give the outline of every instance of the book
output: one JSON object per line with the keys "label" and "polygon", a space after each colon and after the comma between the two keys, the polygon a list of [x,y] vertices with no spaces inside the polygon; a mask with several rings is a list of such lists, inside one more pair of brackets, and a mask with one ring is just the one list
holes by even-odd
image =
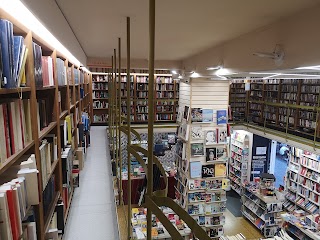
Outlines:
{"label": "book", "polygon": [[203,156],[204,154],[204,147],[203,143],[191,143],[191,156]]}
{"label": "book", "polygon": [[227,124],[227,110],[217,110],[217,125],[222,125]]}
{"label": "book", "polygon": [[227,143],[227,129],[225,128],[220,128],[216,131],[218,131],[218,143]]}
{"label": "book", "polygon": [[226,165],[222,163],[218,163],[220,164],[215,164],[215,177],[221,177],[226,176]]}
{"label": "book", "polygon": [[207,163],[208,161],[212,161],[216,160],[217,156],[217,148],[212,147],[210,148],[206,148],[206,159]]}
{"label": "book", "polygon": [[213,122],[213,109],[202,109],[203,122],[209,123]]}
{"label": "book", "polygon": [[6,239],[11,240],[13,239],[12,234],[11,224],[10,220],[9,211],[6,193],[4,192],[0,192],[0,211],[1,209],[0,220],[1,224],[0,225],[0,239]]}
{"label": "book", "polygon": [[215,177],[215,164],[209,164],[205,165],[202,165],[202,178],[206,178]]}
{"label": "book", "polygon": [[190,178],[200,178],[201,176],[201,162],[190,162]]}
{"label": "book", "polygon": [[216,156],[217,160],[224,160],[227,156],[227,151],[225,147],[217,147],[216,150]]}
{"label": "book", "polygon": [[189,106],[185,106],[184,111],[183,118],[188,122],[190,114],[190,107]]}
{"label": "book", "polygon": [[217,144],[217,129],[213,129],[215,130],[210,130],[206,132],[206,145]]}
{"label": "book", "polygon": [[191,111],[191,122],[202,122],[203,120],[202,109],[200,108],[192,108]]}
{"label": "book", "polygon": [[203,139],[204,137],[204,130],[203,132],[202,127],[195,126],[191,126],[191,138],[194,140]]}
{"label": "book", "polygon": [[43,86],[42,69],[42,47],[37,44],[33,42],[33,46],[34,62],[35,79],[36,87],[38,88],[42,88]]}

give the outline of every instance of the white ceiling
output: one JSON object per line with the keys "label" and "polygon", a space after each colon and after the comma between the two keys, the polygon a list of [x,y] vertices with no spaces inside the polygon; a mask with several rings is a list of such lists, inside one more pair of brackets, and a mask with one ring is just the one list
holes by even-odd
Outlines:
{"label": "white ceiling", "polygon": [[[193,55],[208,48],[268,25],[280,19],[316,5],[319,1],[315,0],[192,0],[157,0],[156,5],[156,60],[180,60]],[[132,29],[131,57],[135,59],[148,59],[148,0],[80,0],[76,1],[66,0],[56,0],[88,57],[110,57],[113,53],[113,49],[118,47],[117,38],[121,37],[123,42],[122,47],[122,55],[125,56],[126,16],[130,16]]]}

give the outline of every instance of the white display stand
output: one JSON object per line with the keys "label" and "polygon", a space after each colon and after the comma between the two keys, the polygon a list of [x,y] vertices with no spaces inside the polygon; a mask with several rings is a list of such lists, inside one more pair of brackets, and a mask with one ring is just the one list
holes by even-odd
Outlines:
{"label": "white display stand", "polygon": [[223,235],[223,226],[225,222],[224,212],[226,209],[226,193],[225,189],[228,188],[227,170],[228,166],[228,155],[229,151],[227,141],[227,121],[229,81],[215,81],[204,79],[193,79],[188,83],[180,83],[179,109],[178,117],[179,123],[177,151],[177,173],[176,200],[207,232],[212,239],[217,239]]}

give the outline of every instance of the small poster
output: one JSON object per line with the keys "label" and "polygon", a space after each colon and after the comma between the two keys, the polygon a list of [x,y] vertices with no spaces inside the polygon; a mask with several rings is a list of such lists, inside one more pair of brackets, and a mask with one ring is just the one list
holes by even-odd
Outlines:
{"label": "small poster", "polygon": [[191,129],[191,138],[194,140],[203,139],[204,137],[204,133],[202,129],[202,127],[194,126],[192,126]]}
{"label": "small poster", "polygon": [[202,178],[216,177],[215,176],[215,164],[210,164],[208,165],[203,165],[202,168]]}
{"label": "small poster", "polygon": [[217,131],[216,129],[214,130],[210,130],[206,132],[206,145],[215,144],[217,143],[217,138],[216,133],[217,135]]}
{"label": "small poster", "polygon": [[200,108],[192,108],[191,111],[191,122],[202,122],[203,120],[203,116],[202,109]]}
{"label": "small poster", "polygon": [[213,122],[213,109],[202,109],[203,122],[205,122],[209,123]]}
{"label": "small poster", "polygon": [[191,156],[203,156],[204,154],[204,147],[203,143],[191,143]]}
{"label": "small poster", "polygon": [[220,125],[227,124],[227,110],[217,110],[217,125]]}
{"label": "small poster", "polygon": [[189,106],[185,106],[183,118],[186,119],[187,123],[188,122],[190,113],[190,107]]}
{"label": "small poster", "polygon": [[212,161],[216,160],[217,154],[216,148],[206,148],[206,161],[209,162],[207,161]]}
{"label": "small poster", "polygon": [[256,155],[266,155],[267,147],[256,147]]}
{"label": "small poster", "polygon": [[201,178],[201,162],[190,162],[190,177],[193,178]]}
{"label": "small poster", "polygon": [[220,128],[219,130],[218,128],[218,143],[220,144],[227,143],[227,129]]}

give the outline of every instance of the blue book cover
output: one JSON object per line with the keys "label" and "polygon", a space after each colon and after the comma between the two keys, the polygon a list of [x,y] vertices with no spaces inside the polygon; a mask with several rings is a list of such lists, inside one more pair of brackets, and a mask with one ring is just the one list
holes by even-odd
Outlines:
{"label": "blue book cover", "polygon": [[3,78],[2,87],[9,88],[12,81],[13,75],[13,57],[12,59],[13,53],[12,54],[13,47],[13,43],[10,47],[10,42],[12,42],[13,36],[13,32],[12,28],[13,28],[12,24],[8,21],[3,19],[0,19],[0,38],[1,50],[3,65]]}
{"label": "blue book cover", "polygon": [[218,125],[227,124],[227,110],[217,110],[217,123]]}
{"label": "blue book cover", "polygon": [[190,177],[193,178],[201,178],[202,167],[201,162],[190,162]]}
{"label": "blue book cover", "polygon": [[20,69],[20,61],[23,54],[22,55],[23,44],[23,40],[24,40],[22,36],[14,36],[14,75],[13,77],[16,83],[17,83],[17,79]]}
{"label": "blue book cover", "polygon": [[202,119],[203,117],[202,121],[205,122],[209,122],[207,123],[213,122],[213,109],[202,109]]}

